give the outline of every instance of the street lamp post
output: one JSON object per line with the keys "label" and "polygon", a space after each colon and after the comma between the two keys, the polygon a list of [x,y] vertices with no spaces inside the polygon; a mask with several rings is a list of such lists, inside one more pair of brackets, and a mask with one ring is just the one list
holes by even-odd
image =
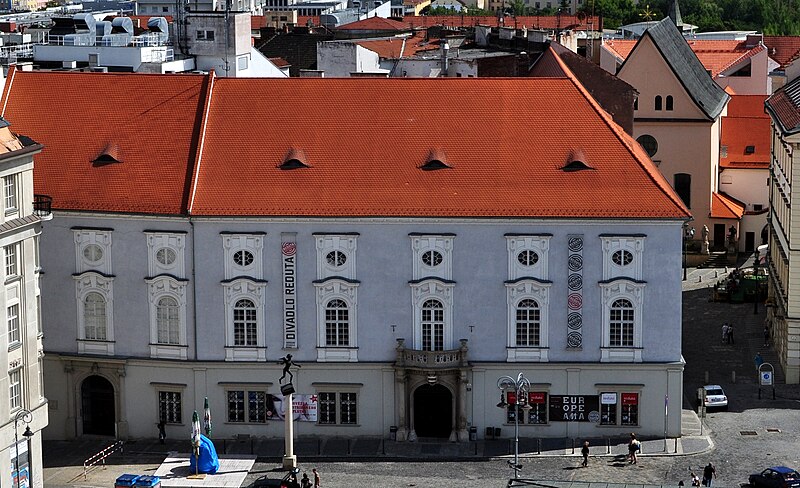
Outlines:
{"label": "street lamp post", "polygon": [[[530,388],[530,382],[521,371],[515,379],[509,376],[503,376],[498,379],[497,385],[501,392],[514,391],[515,395],[514,406],[515,413],[514,417],[515,421],[515,444],[514,461],[508,463],[514,472],[514,479],[519,479],[519,471],[523,468],[519,463],[519,423],[520,409],[526,411],[530,409],[528,402],[528,395]],[[504,409],[509,403],[505,403],[504,396],[498,406]]]}
{"label": "street lamp post", "polygon": [[18,437],[18,424],[21,422],[26,424],[26,429],[22,435],[28,440],[34,435],[28,424],[32,421],[32,413],[28,410],[24,409],[20,409],[16,414],[14,418],[15,438],[15,442],[14,446],[15,452],[15,457],[16,487],[19,488],[20,484],[19,452],[18,445],[19,444]]}

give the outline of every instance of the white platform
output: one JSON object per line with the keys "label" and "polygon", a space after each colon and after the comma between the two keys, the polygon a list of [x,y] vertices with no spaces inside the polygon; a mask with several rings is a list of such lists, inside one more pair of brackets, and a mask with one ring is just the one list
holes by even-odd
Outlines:
{"label": "white platform", "polygon": [[216,474],[208,474],[204,479],[189,479],[188,475],[194,474],[189,471],[189,453],[171,452],[159,467],[154,474],[160,477],[162,487],[240,487],[256,461],[256,455],[219,455],[220,468]]}

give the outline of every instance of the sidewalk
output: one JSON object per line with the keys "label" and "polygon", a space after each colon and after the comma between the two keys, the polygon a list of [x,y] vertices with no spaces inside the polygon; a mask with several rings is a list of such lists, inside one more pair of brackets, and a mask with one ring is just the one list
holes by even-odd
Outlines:
{"label": "sidewalk", "polygon": [[[170,452],[187,452],[189,447],[188,440],[169,440],[163,445],[156,439],[141,439],[126,443],[123,452],[112,455],[105,466],[90,469],[86,480],[83,479],[83,460],[112,442],[105,439],[80,439],[72,441],[44,441],[45,485],[49,487],[65,486],[76,487],[89,487],[112,486],[118,477],[126,473],[153,474]],[[514,439],[481,440],[464,443],[436,442],[396,442],[377,438],[335,439],[301,439],[295,442],[296,455],[301,459],[318,462],[353,461],[367,462],[416,461],[471,461],[513,457]],[[693,455],[704,452],[714,448],[706,428],[700,435],[700,420],[693,410],[683,410],[682,415],[682,428],[685,435],[678,439],[648,438],[642,440],[641,457]],[[219,454],[249,456],[256,455],[259,463],[280,463],[283,452],[283,439],[253,439],[247,440],[214,440]],[[524,458],[545,457],[580,457],[580,442],[573,439],[545,439],[519,438],[520,456]],[[627,454],[627,438],[590,439],[592,457],[617,457]]]}

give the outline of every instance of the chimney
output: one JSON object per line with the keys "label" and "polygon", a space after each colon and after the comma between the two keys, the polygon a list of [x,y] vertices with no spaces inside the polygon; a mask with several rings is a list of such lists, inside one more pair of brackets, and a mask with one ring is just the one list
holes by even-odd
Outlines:
{"label": "chimney", "polygon": [[763,38],[763,34],[748,34],[746,40],[746,48],[750,49],[756,47],[762,42]]}
{"label": "chimney", "polygon": [[442,59],[441,63],[443,76],[447,76],[449,68],[449,62],[448,58],[449,52],[450,47],[447,39],[443,39],[441,46],[442,55]]}

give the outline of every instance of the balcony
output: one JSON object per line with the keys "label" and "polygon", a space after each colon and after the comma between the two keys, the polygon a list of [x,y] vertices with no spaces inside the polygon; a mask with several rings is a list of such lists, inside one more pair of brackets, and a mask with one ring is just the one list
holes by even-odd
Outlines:
{"label": "balcony", "polygon": [[461,347],[458,349],[438,351],[427,351],[410,349],[406,349],[403,340],[399,338],[397,350],[397,365],[409,368],[430,369],[448,369],[462,367],[468,365],[467,357],[468,349],[466,344],[467,340],[461,340]]}
{"label": "balcony", "polygon": [[43,220],[50,220],[52,217],[52,213],[51,209],[52,205],[52,197],[45,195],[41,195],[35,194],[33,203],[34,215],[39,217]]}

